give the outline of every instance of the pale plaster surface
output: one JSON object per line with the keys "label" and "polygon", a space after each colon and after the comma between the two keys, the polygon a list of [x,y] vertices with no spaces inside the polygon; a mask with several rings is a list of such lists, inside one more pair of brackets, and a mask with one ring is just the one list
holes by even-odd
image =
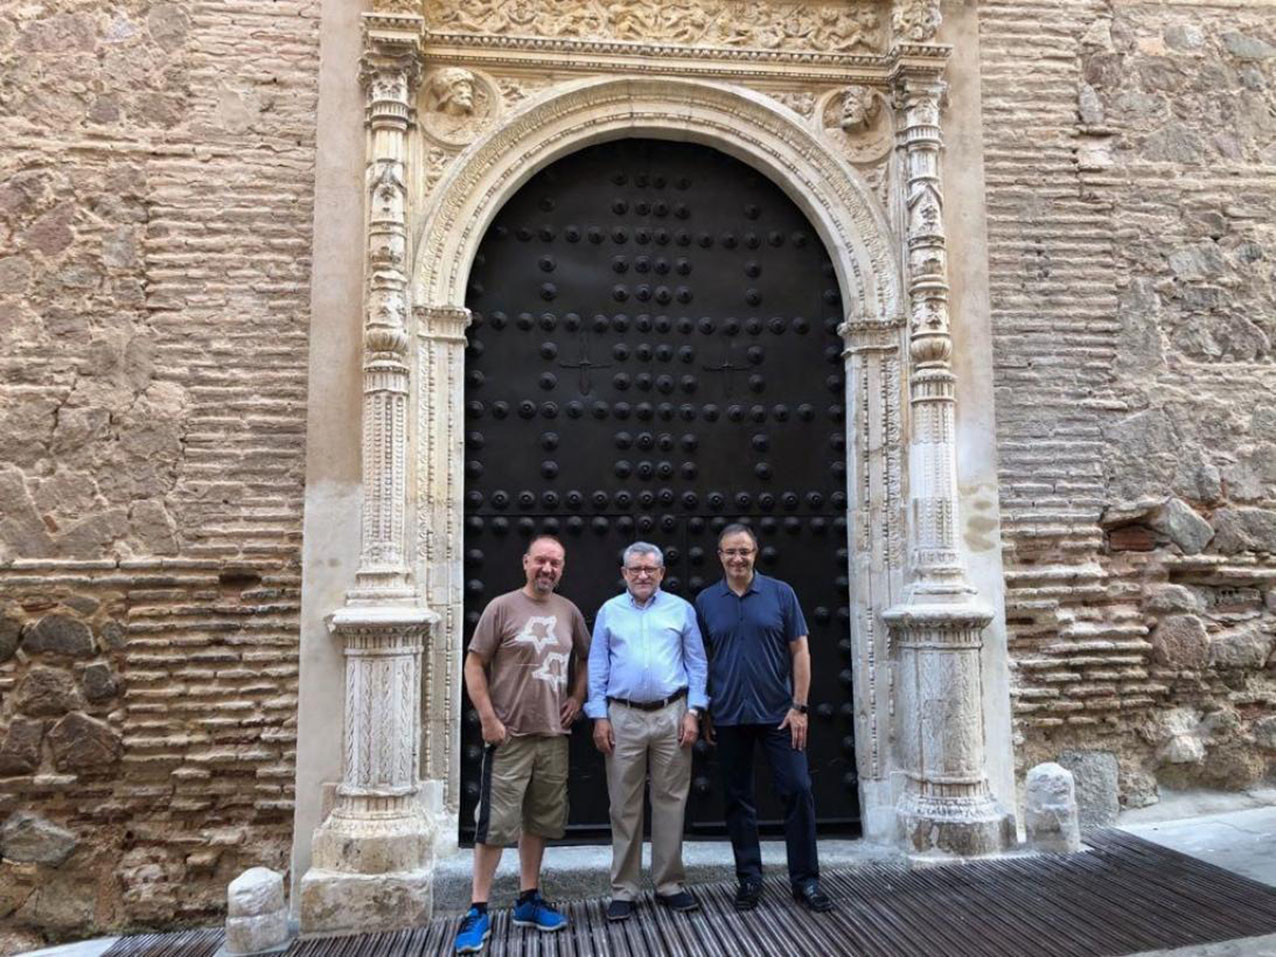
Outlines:
{"label": "pale plaster surface", "polygon": [[999,503],[991,319],[989,296],[978,19],[973,4],[950,2],[943,4],[944,22],[939,39],[954,46],[948,69],[949,101],[944,121],[945,143],[944,169],[954,349],[953,365],[956,376],[957,460],[962,552],[972,584],[978,589],[980,599],[993,607],[993,620],[983,631],[983,713],[987,771],[993,795],[1008,812],[1016,807]]}
{"label": "pale plaster surface", "polygon": [[320,105],[318,117],[306,492],[304,536],[296,796],[290,902],[294,919],[299,907],[298,881],[310,866],[312,834],[323,819],[322,783],[340,780],[344,663],[339,642],[330,635],[324,619],[340,606],[358,565],[360,538],[360,483],[361,343],[362,257],[351,252],[363,248],[364,218],[360,202],[364,169],[363,99],[357,80],[361,40],[359,16],[368,6],[360,0],[323,0],[321,28]]}

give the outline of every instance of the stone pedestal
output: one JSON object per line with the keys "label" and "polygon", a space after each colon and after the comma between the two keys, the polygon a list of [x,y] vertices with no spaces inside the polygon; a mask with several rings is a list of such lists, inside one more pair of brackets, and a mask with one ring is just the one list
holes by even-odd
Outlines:
{"label": "stone pedestal", "polygon": [[1044,763],[1031,768],[1026,777],[1026,793],[1025,822],[1028,841],[1035,850],[1056,853],[1069,853],[1079,851],[1081,845],[1077,802],[1073,774],[1057,763]]}
{"label": "stone pedestal", "polygon": [[244,872],[228,886],[228,912],[224,953],[233,957],[282,951],[289,945],[289,933],[282,875],[265,867],[254,867]]}

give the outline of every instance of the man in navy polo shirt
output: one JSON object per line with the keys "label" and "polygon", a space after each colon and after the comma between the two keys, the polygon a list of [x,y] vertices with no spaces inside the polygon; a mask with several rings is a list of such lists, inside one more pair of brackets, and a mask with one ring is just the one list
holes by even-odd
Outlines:
{"label": "man in navy polo shirt", "polygon": [[728,525],[719,536],[718,554],[726,575],[723,580],[702,590],[694,602],[708,652],[712,731],[705,739],[718,744],[725,789],[726,822],[733,848],[739,884],[735,900],[737,910],[752,910],[760,899],[762,871],[753,783],[753,758],[758,746],[765,753],[772,777],[772,786],[784,806],[786,844],[790,882],[794,898],[813,911],[830,911],[833,902],[820,889],[813,794],[805,749],[808,726],[807,699],[810,683],[810,661],[806,622],[790,585],[754,571],[759,542],[747,525]]}

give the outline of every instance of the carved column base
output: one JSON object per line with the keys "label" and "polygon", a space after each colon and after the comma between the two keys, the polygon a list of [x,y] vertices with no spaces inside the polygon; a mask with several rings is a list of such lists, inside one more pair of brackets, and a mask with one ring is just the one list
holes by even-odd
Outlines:
{"label": "carved column base", "polygon": [[405,798],[340,798],[338,806],[314,834],[312,866],[301,879],[300,928],[305,935],[332,935],[418,927],[431,919],[435,828],[421,793]]}
{"label": "carved column base", "polygon": [[389,931],[424,926],[432,916],[434,874],[432,868],[381,874],[358,874],[312,868],[302,878],[300,888],[301,901],[300,914],[302,936],[331,936]]}
{"label": "carved column base", "polygon": [[1014,819],[989,794],[978,798],[928,798],[919,794],[904,794],[896,808],[906,850],[911,854],[924,855],[942,854],[963,857],[971,857],[1001,853],[1015,844]]}
{"label": "carved column base", "polygon": [[974,600],[968,585],[943,588],[948,601],[914,588],[912,599],[887,611],[883,616],[892,632],[898,655],[897,699],[906,786],[895,808],[905,847],[913,854],[947,854],[965,857],[999,853],[1014,844],[1014,819],[993,798],[987,780],[982,704],[982,630],[991,621],[992,611]]}

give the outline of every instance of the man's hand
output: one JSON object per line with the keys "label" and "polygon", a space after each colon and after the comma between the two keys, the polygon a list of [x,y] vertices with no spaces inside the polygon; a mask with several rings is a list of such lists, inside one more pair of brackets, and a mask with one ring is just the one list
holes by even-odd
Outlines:
{"label": "man's hand", "polygon": [[573,695],[569,695],[560,708],[560,717],[563,729],[569,729],[576,719],[580,712],[582,705],[582,701]]}
{"label": "man's hand", "polygon": [[782,730],[787,727],[791,730],[792,749],[800,751],[805,750],[807,738],[808,724],[808,716],[794,709],[790,709],[777,729]]}
{"label": "man's hand", "polygon": [[610,755],[614,748],[614,735],[611,723],[608,719],[595,719],[593,733],[593,740],[596,748],[605,755]]}
{"label": "man's hand", "polygon": [[701,735],[706,743],[711,747],[716,746],[716,738],[711,717],[706,709],[701,720]]}
{"label": "man's hand", "polygon": [[683,749],[692,747],[699,736],[699,720],[695,712],[689,710],[684,715],[679,728],[678,743]]}
{"label": "man's hand", "polygon": [[481,726],[483,740],[487,745],[498,746],[506,741],[508,734],[507,727],[494,715],[489,719],[483,720]]}

